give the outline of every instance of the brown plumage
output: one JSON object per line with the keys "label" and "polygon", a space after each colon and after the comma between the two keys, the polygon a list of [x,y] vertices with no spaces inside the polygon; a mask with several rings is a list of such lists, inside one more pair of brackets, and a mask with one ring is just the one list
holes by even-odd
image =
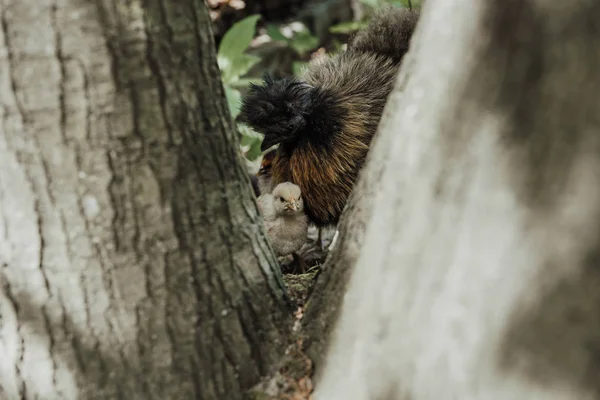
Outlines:
{"label": "brown plumage", "polygon": [[273,191],[272,176],[272,164],[276,154],[276,150],[272,150],[265,153],[262,158],[260,167],[257,173],[258,185],[261,194],[270,193]]}
{"label": "brown plumage", "polygon": [[271,150],[263,154],[260,166],[258,172],[254,175],[250,175],[251,183],[254,192],[257,198],[262,194],[271,193],[273,189],[272,182],[272,178],[271,167],[273,159],[275,158],[276,150]]}
{"label": "brown plumage", "polygon": [[351,40],[346,51],[311,64],[302,80],[287,78],[275,81],[266,76],[264,86],[253,86],[243,102],[241,114],[242,120],[264,135],[262,150],[266,149],[276,144],[280,144],[271,165],[272,185],[287,181],[297,184],[303,193],[306,213],[311,221],[319,227],[337,223],[358,174],[363,165],[373,136],[377,129],[385,103],[394,85],[402,59],[408,48],[409,42],[418,18],[418,12],[404,9],[388,8],[376,14],[369,25]]}

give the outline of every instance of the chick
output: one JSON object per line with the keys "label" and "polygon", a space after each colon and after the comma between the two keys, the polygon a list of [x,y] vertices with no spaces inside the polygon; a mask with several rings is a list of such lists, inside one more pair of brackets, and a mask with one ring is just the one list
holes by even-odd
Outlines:
{"label": "chick", "polygon": [[388,8],[375,15],[367,27],[356,34],[349,44],[346,51],[310,64],[302,79],[290,78],[274,80],[266,75],[263,86],[253,85],[243,100],[240,115],[241,120],[264,135],[261,151],[278,144],[277,152],[271,164],[272,184],[290,181],[299,186],[305,199],[305,211],[311,221],[318,227],[337,224],[360,170],[363,166],[372,138],[376,131],[387,99],[394,85],[403,58],[407,50],[420,13],[406,9]]}
{"label": "chick", "polygon": [[[262,194],[271,193],[273,189],[272,184],[272,163],[277,153],[276,149],[266,152],[263,156],[260,167],[256,175],[251,175],[252,185],[256,195],[258,197]],[[322,237],[323,233],[321,227],[317,227],[318,236],[317,237],[317,244],[320,250],[324,252],[325,248]]]}
{"label": "chick", "polygon": [[261,195],[258,199],[258,205],[263,216],[265,225],[270,242],[277,256],[287,256],[291,254],[298,263],[302,273],[306,270],[305,262],[295,253],[307,242],[308,220],[304,212],[304,203],[301,194],[300,188],[296,185],[289,182],[285,182],[277,185],[272,192]]}

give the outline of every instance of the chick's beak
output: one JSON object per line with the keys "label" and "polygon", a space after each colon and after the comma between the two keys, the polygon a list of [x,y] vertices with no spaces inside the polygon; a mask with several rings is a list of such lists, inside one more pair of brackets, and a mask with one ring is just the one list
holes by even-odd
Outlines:
{"label": "chick's beak", "polygon": [[284,205],[284,210],[289,211],[296,211],[298,210],[297,205],[295,202],[289,202]]}

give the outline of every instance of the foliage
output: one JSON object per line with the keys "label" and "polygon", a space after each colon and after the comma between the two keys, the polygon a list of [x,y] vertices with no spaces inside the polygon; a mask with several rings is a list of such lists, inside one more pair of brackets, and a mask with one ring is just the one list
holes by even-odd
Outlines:
{"label": "foliage", "polygon": [[[260,58],[245,53],[255,35],[256,25],[261,16],[255,14],[247,17],[237,22],[226,32],[220,44],[217,56],[217,61],[220,69],[228,105],[231,115],[234,119],[239,115],[242,96],[238,88],[246,86],[255,79],[243,79],[253,66],[259,62]],[[250,161],[255,160],[260,154],[260,146],[262,137],[244,125],[238,123],[237,128],[241,135],[241,144],[242,148],[247,148],[245,155]]]}
{"label": "foliage", "polygon": [[255,14],[245,18],[233,25],[225,34],[221,42],[217,56],[217,60],[222,73],[224,83],[228,84],[237,80],[244,75],[256,64],[261,60],[258,57],[249,55],[244,53],[250,44],[254,36],[257,22],[260,16]]}
{"label": "foliage", "polygon": [[421,4],[421,0],[385,0],[388,1],[386,2],[395,6],[402,7],[415,8],[419,8]]}
{"label": "foliage", "polygon": [[[217,56],[217,60],[220,70],[230,113],[234,119],[239,115],[242,96],[239,88],[248,86],[252,82],[260,79],[243,77],[262,59],[245,53],[255,36],[256,28],[260,15],[255,14],[246,17],[236,23],[226,32],[221,41]],[[290,37],[284,35],[280,28],[273,24],[267,24],[267,33],[272,40],[283,42],[297,53],[299,58],[304,58],[318,46],[319,38],[315,37],[303,24],[296,24],[296,29]],[[237,129],[241,135],[240,143],[247,159],[253,162],[261,154],[260,147],[262,140],[262,136],[243,124],[237,124]],[[307,63],[302,61],[295,61],[293,65],[293,73],[298,76]]]}
{"label": "foliage", "polygon": [[384,5],[391,5],[396,7],[419,8],[422,0],[358,0],[367,7],[367,11],[366,15],[362,20],[356,21],[344,22],[330,27],[330,32],[336,34],[351,34],[366,26],[369,22],[369,17],[372,13],[372,11]]}
{"label": "foliage", "polygon": [[242,136],[241,145],[243,147],[249,147],[245,154],[247,158],[251,161],[255,160],[261,153],[260,146],[262,142],[262,136],[247,126],[239,123],[238,128]]}
{"label": "foliage", "polygon": [[[291,35],[291,37],[284,35],[280,28],[273,24],[269,24],[267,27],[267,33],[271,38],[272,40],[285,43],[288,47],[294,50],[300,59],[307,58],[305,57],[319,45],[319,38],[311,34],[308,28],[303,24],[297,24],[297,28]],[[292,65],[293,72],[296,76],[300,75],[307,63],[304,61],[295,61]]]}
{"label": "foliage", "polygon": [[350,21],[341,23],[330,27],[330,32],[335,34],[339,33],[344,34],[348,34],[359,30],[364,27],[368,24],[368,20],[364,19],[359,21]]}
{"label": "foliage", "polygon": [[313,35],[304,24],[299,23],[295,25],[297,27],[293,32],[290,37],[286,36],[280,29],[280,28],[273,24],[269,24],[267,27],[267,33],[271,38],[272,40],[286,43],[291,48],[301,57],[306,56],[309,52],[317,47],[319,43],[319,38]]}

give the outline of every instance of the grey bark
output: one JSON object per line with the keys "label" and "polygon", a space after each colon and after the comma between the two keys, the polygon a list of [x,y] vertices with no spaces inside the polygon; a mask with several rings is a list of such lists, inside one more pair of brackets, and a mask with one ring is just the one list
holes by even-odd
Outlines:
{"label": "grey bark", "polygon": [[600,399],[600,317],[599,229],[600,219],[600,49],[600,5],[595,1],[555,2],[533,0],[500,2],[489,0],[469,3],[451,0],[427,1],[411,49],[410,76],[391,116],[384,120],[376,140],[377,152],[369,162],[382,161],[381,185],[372,200],[373,212],[368,220],[362,248],[352,274],[323,374],[316,387],[315,400],[347,400],[386,399],[437,400],[441,399],[532,400]]}
{"label": "grey bark", "polygon": [[244,168],[239,158],[237,139],[224,98],[206,6],[200,1],[85,1],[1,0],[0,5],[0,298],[0,399],[238,399],[281,357],[291,320],[277,262],[268,245]]}

